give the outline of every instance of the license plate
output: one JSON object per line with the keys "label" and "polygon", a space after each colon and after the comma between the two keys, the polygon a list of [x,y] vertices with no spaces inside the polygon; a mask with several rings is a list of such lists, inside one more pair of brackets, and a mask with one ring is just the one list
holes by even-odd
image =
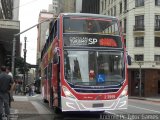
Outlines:
{"label": "license plate", "polygon": [[105,105],[102,103],[97,103],[93,104],[93,107],[103,107]]}

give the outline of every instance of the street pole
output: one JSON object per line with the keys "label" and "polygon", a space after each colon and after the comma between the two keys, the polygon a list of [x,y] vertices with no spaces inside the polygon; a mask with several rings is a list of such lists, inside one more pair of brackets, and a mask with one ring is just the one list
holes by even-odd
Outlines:
{"label": "street pole", "polygon": [[24,42],[25,40],[24,45],[24,75],[23,88],[23,92],[25,95],[25,90],[26,76],[26,51],[27,53],[26,47],[26,43],[27,37],[24,37]]}
{"label": "street pole", "polygon": [[139,71],[139,79],[140,77],[139,86],[139,94],[140,98],[142,95],[141,91],[142,92],[141,86],[142,88],[141,84],[142,86],[142,82],[141,77],[142,79],[141,75],[142,77],[141,72],[141,63],[139,61],[139,68],[140,66]]}
{"label": "street pole", "polygon": [[13,44],[12,57],[12,70],[11,68],[12,72],[12,73],[14,77],[14,67],[15,63],[14,65],[15,61],[15,56],[16,44],[16,36],[14,34],[13,40]]}

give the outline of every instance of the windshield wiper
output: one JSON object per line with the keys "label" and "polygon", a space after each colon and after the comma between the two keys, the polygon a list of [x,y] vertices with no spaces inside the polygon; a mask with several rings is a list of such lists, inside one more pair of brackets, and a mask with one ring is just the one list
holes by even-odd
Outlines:
{"label": "windshield wiper", "polygon": [[[122,79],[121,81],[111,80],[109,81],[101,81],[103,82],[94,81],[90,82],[92,81],[88,82],[76,82],[72,84],[75,85],[86,85],[87,86],[98,85],[103,84],[104,86],[106,82],[107,84],[105,85],[110,85],[108,83],[113,83],[111,85],[122,85],[123,83]],[[117,83],[119,84],[114,84]]]}

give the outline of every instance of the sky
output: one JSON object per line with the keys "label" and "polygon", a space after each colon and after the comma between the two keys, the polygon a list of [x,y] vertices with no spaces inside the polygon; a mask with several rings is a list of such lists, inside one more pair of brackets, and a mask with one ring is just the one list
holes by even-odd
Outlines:
{"label": "sky", "polygon": [[[33,26],[38,23],[38,19],[40,11],[42,11],[44,9],[48,10],[49,4],[53,3],[52,2],[52,0],[20,0],[19,14],[20,26],[20,32],[21,32]],[[32,64],[36,64],[36,58],[37,42],[37,27],[34,28],[20,35],[20,40],[22,44],[21,56],[23,57],[24,56],[23,52],[24,46],[24,38],[26,35],[27,39],[26,46],[27,51],[26,56],[26,62]]]}

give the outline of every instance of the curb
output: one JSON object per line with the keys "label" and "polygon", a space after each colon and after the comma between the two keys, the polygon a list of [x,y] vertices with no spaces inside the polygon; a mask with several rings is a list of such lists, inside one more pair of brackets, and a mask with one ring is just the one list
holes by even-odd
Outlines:
{"label": "curb", "polygon": [[155,99],[149,98],[137,97],[129,97],[129,99],[131,99],[144,100],[154,102],[160,103],[160,99]]}
{"label": "curb", "polygon": [[18,114],[18,109],[10,108],[10,114]]}
{"label": "curb", "polygon": [[146,98],[140,97],[129,97],[129,99],[133,99],[144,100],[148,100]]}

